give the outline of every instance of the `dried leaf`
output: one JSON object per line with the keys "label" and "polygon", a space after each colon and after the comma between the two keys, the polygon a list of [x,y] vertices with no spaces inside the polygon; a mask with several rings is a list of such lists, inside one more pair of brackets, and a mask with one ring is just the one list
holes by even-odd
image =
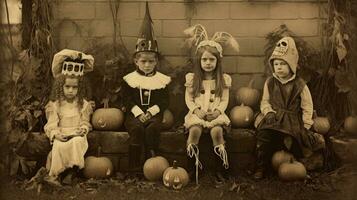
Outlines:
{"label": "dried leaf", "polygon": [[42,114],[42,110],[35,110],[34,113],[34,117],[37,118],[41,116]]}
{"label": "dried leaf", "polygon": [[290,150],[292,145],[292,138],[289,136],[288,136],[284,138],[284,144],[287,149]]}

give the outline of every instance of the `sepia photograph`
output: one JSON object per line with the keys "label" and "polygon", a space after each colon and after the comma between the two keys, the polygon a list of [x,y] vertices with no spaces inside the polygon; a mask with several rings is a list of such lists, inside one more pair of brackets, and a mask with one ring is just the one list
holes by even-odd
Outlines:
{"label": "sepia photograph", "polygon": [[187,200],[230,200],[357,200],[357,1],[351,0],[0,0],[0,200],[7,200]]}

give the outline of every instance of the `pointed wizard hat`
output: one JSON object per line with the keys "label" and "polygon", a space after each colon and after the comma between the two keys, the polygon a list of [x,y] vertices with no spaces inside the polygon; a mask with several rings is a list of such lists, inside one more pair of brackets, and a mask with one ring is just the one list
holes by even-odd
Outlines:
{"label": "pointed wizard hat", "polygon": [[158,45],[154,35],[153,24],[153,22],[151,18],[149,9],[148,2],[146,2],[146,11],[138,37],[138,40],[137,40],[135,53],[147,51],[150,52],[154,52],[158,53]]}

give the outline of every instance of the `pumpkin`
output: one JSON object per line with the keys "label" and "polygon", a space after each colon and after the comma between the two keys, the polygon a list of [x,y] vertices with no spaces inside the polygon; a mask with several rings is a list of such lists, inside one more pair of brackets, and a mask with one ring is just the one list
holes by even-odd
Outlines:
{"label": "pumpkin", "polygon": [[244,128],[248,127],[252,124],[253,120],[253,110],[248,106],[246,106],[243,104],[239,106],[235,106],[230,112],[230,118],[233,126],[237,127],[238,128]]}
{"label": "pumpkin", "polygon": [[143,171],[145,178],[149,180],[150,181],[156,181],[161,179],[164,172],[169,166],[169,164],[167,160],[164,157],[160,156],[156,156],[146,160],[143,167]]}
{"label": "pumpkin", "polygon": [[242,104],[242,103],[248,106],[255,107],[253,106],[257,105],[260,99],[260,93],[258,90],[253,88],[254,79],[251,79],[247,87],[242,87],[237,90],[235,96],[238,103],[238,104]]}
{"label": "pumpkin", "polygon": [[329,131],[330,127],[330,123],[327,117],[320,117],[316,115],[316,111],[314,111],[314,117],[313,121],[314,121],[313,127],[315,131],[323,135],[327,133]]}
{"label": "pumpkin", "polygon": [[352,134],[357,134],[357,117],[355,116],[350,116],[346,118],[344,122],[344,128],[345,132]]}
{"label": "pumpkin", "polygon": [[292,159],[291,158],[290,162],[287,162],[280,165],[278,172],[280,179],[284,180],[285,181],[292,181],[301,180],[306,178],[307,172],[305,166],[301,163]]}
{"label": "pumpkin", "polygon": [[97,109],[93,114],[92,119],[92,123],[93,127],[95,130],[114,131],[119,129],[122,125],[124,120],[124,116],[123,112],[119,109],[115,108],[109,108],[108,103],[109,100],[103,100],[104,104],[104,108]]}
{"label": "pumpkin", "polygon": [[273,169],[278,170],[281,164],[284,163],[288,162],[292,159],[294,158],[293,155],[283,150],[275,152],[273,156],[272,157],[272,163]]}
{"label": "pumpkin", "polygon": [[162,126],[164,130],[167,130],[171,128],[174,122],[174,118],[173,115],[170,110],[166,109],[163,113],[163,115]]}
{"label": "pumpkin", "polygon": [[173,162],[173,166],[168,168],[164,171],[163,178],[163,182],[166,187],[172,188],[176,190],[178,190],[184,187],[188,184],[189,180],[189,177],[187,171],[183,168],[181,167],[177,167],[177,162],[175,159]]}
{"label": "pumpkin", "polygon": [[93,156],[88,156],[85,160],[85,167],[84,165],[83,175],[87,178],[105,178],[110,176],[113,172],[113,165],[110,159],[106,157],[102,157],[100,156],[101,152],[101,147],[98,147],[98,153],[97,157]]}

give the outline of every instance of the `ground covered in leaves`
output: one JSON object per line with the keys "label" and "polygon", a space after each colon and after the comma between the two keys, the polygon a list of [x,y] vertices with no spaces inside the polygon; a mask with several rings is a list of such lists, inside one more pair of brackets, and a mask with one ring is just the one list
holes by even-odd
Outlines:
{"label": "ground covered in leaves", "polygon": [[197,186],[192,180],[183,190],[175,191],[167,188],[160,182],[150,182],[136,178],[129,178],[120,173],[110,179],[100,180],[91,179],[87,180],[82,179],[73,186],[54,187],[46,184],[34,185],[29,186],[28,181],[24,181],[5,179],[1,179],[0,199],[15,199],[19,200],[24,199],[28,200],[37,199],[51,200],[52,199],[81,199],[85,200],[96,199],[167,199],[227,199],[250,200],[288,200],[292,199],[296,200],[319,199],[330,200],[334,199],[348,200],[357,199],[357,164],[346,164],[341,167],[329,173],[323,172],[317,172],[309,173],[309,177],[305,181],[295,182],[282,182],[274,175],[266,178],[261,181],[252,180],[249,175],[241,175],[226,181],[224,184],[216,184],[209,175],[205,175],[200,178],[200,185]]}

